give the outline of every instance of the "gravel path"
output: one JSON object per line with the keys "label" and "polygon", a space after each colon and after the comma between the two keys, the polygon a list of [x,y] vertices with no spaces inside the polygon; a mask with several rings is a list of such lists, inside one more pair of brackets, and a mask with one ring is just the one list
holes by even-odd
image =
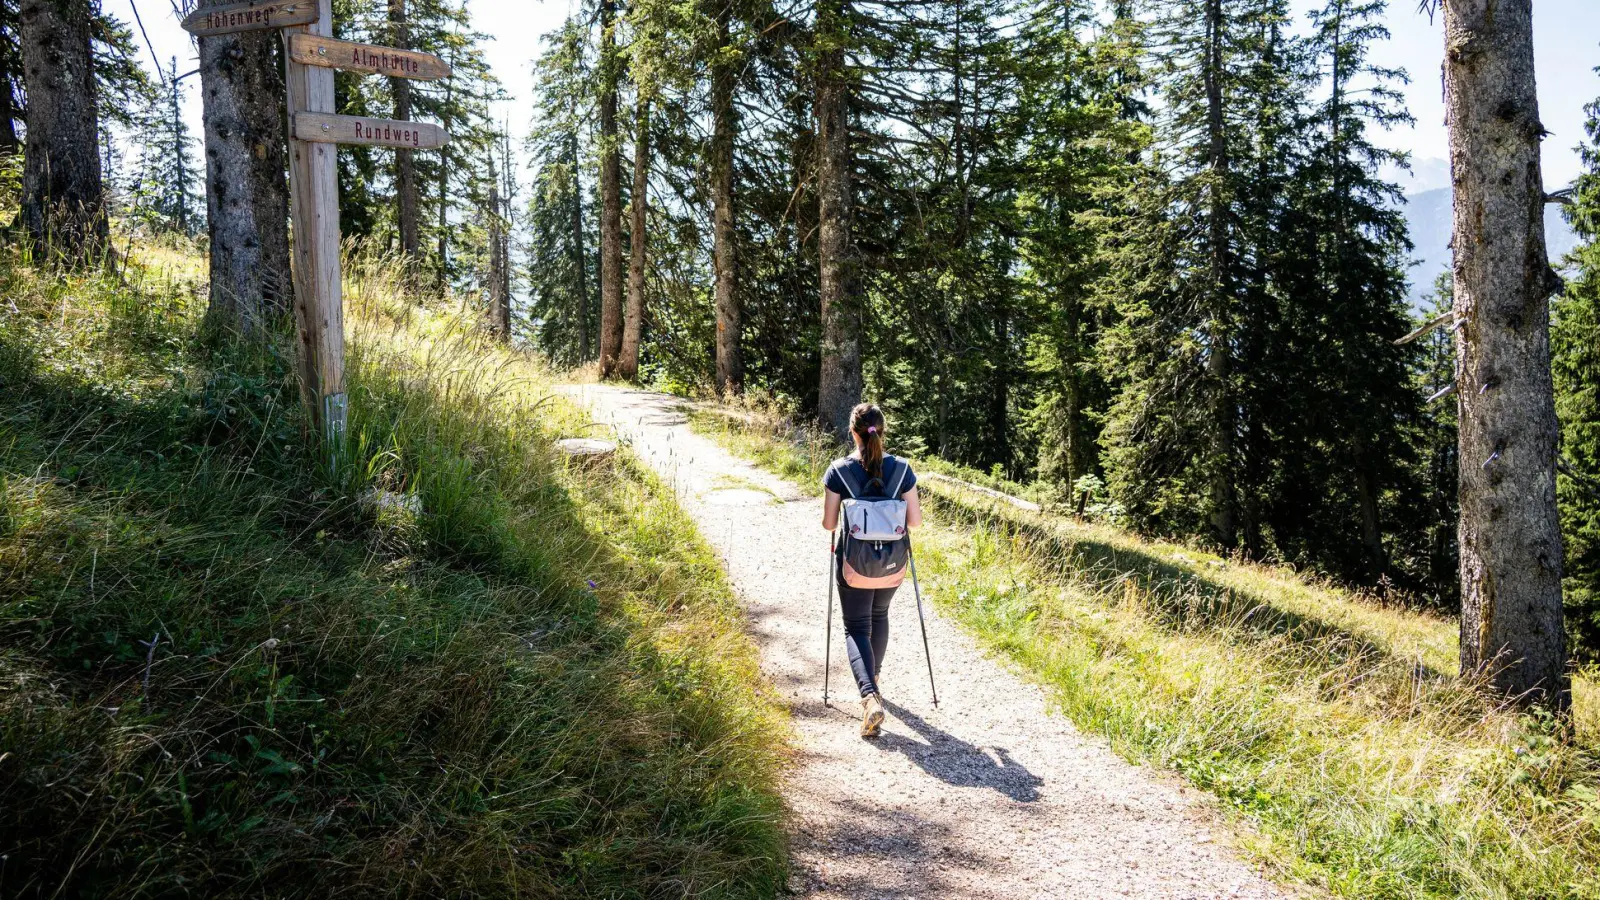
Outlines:
{"label": "gravel path", "polygon": [[910,584],[897,597],[891,613],[892,642],[881,675],[890,716],[878,741],[858,738],[859,707],[843,650],[842,628],[834,624],[833,707],[821,703],[827,538],[816,499],[691,432],[674,397],[607,386],[581,385],[570,390],[676,488],[683,505],[723,560],[748,615],[748,627],[761,649],[763,668],[793,710],[798,752],[787,779],[787,798],[794,815],[792,891],[816,898],[1276,898],[1284,895],[1226,846],[1228,832],[1196,795],[1162,774],[1132,766],[1058,715],[1048,713],[1042,693],[978,650],[972,639],[928,610],[928,634],[940,689],[940,709],[932,708]]}

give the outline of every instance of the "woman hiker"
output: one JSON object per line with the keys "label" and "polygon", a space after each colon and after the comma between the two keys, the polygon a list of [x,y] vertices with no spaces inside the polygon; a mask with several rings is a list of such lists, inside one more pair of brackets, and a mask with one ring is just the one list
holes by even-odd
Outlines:
{"label": "woman hiker", "polygon": [[[822,480],[826,491],[822,526],[831,532],[838,526],[842,502],[846,497],[871,500],[898,499],[905,502],[904,524],[907,529],[920,526],[922,519],[914,471],[906,460],[884,454],[885,418],[877,406],[865,402],[853,408],[849,424],[856,452],[832,463]],[[904,572],[903,567],[888,577],[863,578],[846,563],[847,537],[836,542],[834,572],[840,598],[849,662],[863,699],[862,737],[877,737],[885,714],[877,678],[888,644],[888,609]],[[909,544],[909,535],[900,544]]]}

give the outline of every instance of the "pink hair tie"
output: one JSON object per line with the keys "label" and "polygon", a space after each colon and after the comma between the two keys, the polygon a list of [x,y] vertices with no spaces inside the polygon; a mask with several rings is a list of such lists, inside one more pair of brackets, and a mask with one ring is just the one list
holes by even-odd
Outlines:
{"label": "pink hair tie", "polygon": [[870,426],[867,430],[868,434],[877,434],[879,429],[875,426]]}

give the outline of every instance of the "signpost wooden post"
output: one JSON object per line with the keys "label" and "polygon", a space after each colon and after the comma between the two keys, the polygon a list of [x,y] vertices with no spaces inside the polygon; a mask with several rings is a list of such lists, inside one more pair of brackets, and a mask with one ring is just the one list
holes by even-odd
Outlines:
{"label": "signpost wooden post", "polygon": [[[340,267],[340,236],[336,146],[297,140],[291,130],[289,137],[290,183],[296,318],[299,330],[300,372],[303,397],[321,433],[335,449],[344,439],[347,415],[344,375],[343,318]],[[289,60],[286,65],[288,116],[291,124],[299,113],[334,113],[334,70],[306,65]],[[320,10],[316,21],[285,31],[288,40],[297,32],[332,37],[331,0],[315,0]]]}
{"label": "signpost wooden post", "polygon": [[340,143],[415,149],[437,149],[447,144],[448,136],[439,125],[335,115],[334,69],[412,79],[437,79],[449,76],[450,67],[437,57],[405,50],[334,40],[331,0],[251,0],[247,2],[204,7],[185,18],[182,26],[195,35],[214,35],[281,27],[285,41],[293,266],[301,391],[314,425],[336,460],[347,429],[336,144]]}

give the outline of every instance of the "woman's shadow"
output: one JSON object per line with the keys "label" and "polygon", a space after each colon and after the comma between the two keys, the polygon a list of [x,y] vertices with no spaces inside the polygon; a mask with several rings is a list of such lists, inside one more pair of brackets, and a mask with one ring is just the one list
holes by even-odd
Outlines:
{"label": "woman's shadow", "polygon": [[1032,802],[1040,799],[1039,789],[1043,780],[1012,759],[1006,749],[995,747],[992,756],[979,747],[959,739],[931,725],[919,716],[895,704],[886,702],[885,708],[927,742],[920,742],[886,731],[875,741],[881,748],[901,753],[925,771],[944,782],[956,786],[990,788],[1020,802]]}

